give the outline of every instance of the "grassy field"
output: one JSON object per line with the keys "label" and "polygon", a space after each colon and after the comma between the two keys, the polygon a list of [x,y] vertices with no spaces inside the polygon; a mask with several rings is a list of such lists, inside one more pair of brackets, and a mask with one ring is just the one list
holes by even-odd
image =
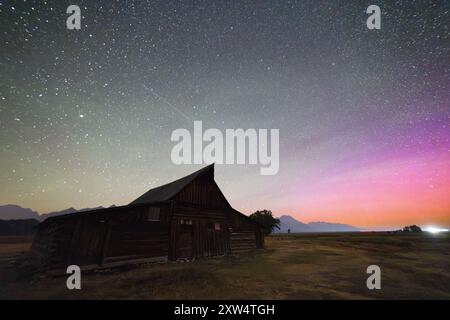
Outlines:
{"label": "grassy field", "polygon": [[[345,234],[305,234],[277,235],[266,238],[266,249],[238,257],[223,257],[184,263],[171,263],[155,265],[146,265],[125,269],[108,270],[101,272],[91,272],[82,276],[82,290],[67,290],[65,284],[66,278],[24,277],[13,264],[14,259],[30,249],[29,239],[14,238],[0,239],[0,298],[7,299],[214,299],[450,299],[450,235],[366,233],[349,233]],[[367,290],[366,285],[366,267],[374,263],[381,267],[381,290]]]}

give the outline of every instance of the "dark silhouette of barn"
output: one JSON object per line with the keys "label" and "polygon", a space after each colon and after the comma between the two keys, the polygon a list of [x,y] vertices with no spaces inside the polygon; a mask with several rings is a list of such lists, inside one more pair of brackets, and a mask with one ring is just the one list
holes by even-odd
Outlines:
{"label": "dark silhouette of barn", "polygon": [[50,269],[60,269],[72,264],[88,267],[109,266],[140,262],[191,259],[244,252],[264,246],[264,231],[262,227],[232,207],[222,193],[214,179],[214,165],[210,165],[185,177],[165,185],[150,190],[128,205],[75,213],[48,218],[39,225],[32,246],[32,255],[40,265]]}

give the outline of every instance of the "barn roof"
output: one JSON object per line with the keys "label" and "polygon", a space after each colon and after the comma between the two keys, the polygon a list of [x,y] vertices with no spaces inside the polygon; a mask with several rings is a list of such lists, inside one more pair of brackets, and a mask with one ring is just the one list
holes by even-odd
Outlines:
{"label": "barn roof", "polygon": [[201,176],[210,173],[214,178],[214,163],[191,174],[167,184],[151,189],[130,203],[131,204],[148,203],[168,201],[183,189],[190,183],[197,178]]}
{"label": "barn roof", "polygon": [[[50,221],[59,220],[70,219],[75,218],[80,216],[84,216],[92,214],[100,214],[104,213],[108,214],[121,211],[125,209],[134,208],[144,207],[146,204],[132,204],[128,205],[116,206],[112,206],[105,208],[98,208],[90,210],[86,210],[78,211],[71,213],[64,214],[48,217],[43,220],[40,224],[41,225],[45,224]],[[169,203],[167,202],[156,202],[151,204],[155,206]]]}

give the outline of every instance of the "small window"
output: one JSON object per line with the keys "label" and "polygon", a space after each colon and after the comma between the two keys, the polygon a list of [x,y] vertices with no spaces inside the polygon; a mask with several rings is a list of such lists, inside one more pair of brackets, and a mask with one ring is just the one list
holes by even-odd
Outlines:
{"label": "small window", "polygon": [[188,225],[192,225],[192,220],[186,219],[181,219],[180,222],[180,224]]}
{"label": "small window", "polygon": [[147,220],[148,221],[159,221],[160,219],[160,208],[156,207],[149,207],[148,211]]}
{"label": "small window", "polygon": [[207,227],[210,230],[219,231],[221,230],[221,226],[220,223],[209,223],[208,222]]}

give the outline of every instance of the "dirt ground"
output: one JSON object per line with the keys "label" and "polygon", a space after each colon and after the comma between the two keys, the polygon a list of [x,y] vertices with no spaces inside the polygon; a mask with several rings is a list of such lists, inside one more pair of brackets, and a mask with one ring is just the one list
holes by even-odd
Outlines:
{"label": "dirt ground", "polygon": [[[66,289],[66,277],[47,277],[25,274],[14,262],[24,256],[30,247],[31,237],[0,237],[0,298],[5,299],[450,299],[450,234],[435,235],[426,233],[415,234],[359,233],[342,233],[338,234],[295,234],[270,236],[266,238],[266,249],[239,256],[215,258],[183,263],[171,262],[164,264],[136,266],[82,274],[82,290],[70,290]],[[381,269],[381,290],[368,290],[366,284],[368,265],[378,265]]]}

